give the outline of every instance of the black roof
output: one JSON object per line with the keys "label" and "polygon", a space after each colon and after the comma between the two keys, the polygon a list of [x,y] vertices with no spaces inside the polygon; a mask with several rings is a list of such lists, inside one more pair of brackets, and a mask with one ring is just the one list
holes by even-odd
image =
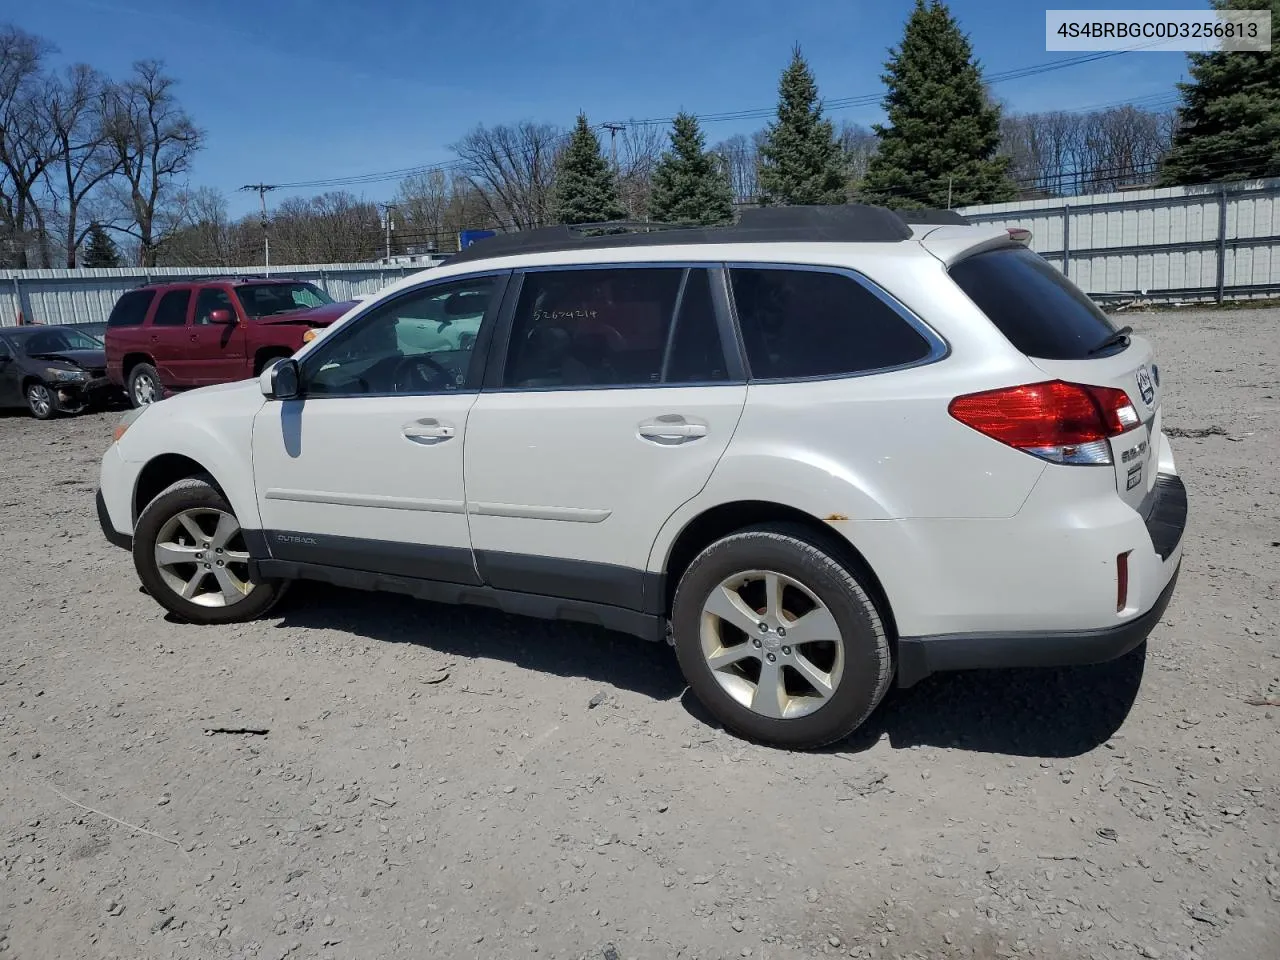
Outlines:
{"label": "black roof", "polygon": [[970,221],[954,210],[930,209],[923,209],[903,210],[897,211],[899,217],[908,224],[932,225],[970,225]]}
{"label": "black roof", "polygon": [[495,257],[573,249],[592,249],[618,247],[726,243],[812,242],[902,242],[913,234],[904,218],[887,208],[858,204],[744,208],[735,223],[721,226],[689,226],[665,223],[614,222],[599,224],[562,225],[498,235],[479,241],[446,259],[444,266]]}

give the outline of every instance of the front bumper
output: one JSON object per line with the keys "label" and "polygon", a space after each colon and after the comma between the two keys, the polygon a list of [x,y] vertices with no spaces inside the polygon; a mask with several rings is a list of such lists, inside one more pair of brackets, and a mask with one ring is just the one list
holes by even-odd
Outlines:
{"label": "front bumper", "polygon": [[96,492],[95,504],[98,520],[103,534],[106,540],[113,545],[128,550],[132,551],[132,537],[116,530],[111,521],[101,489]]}
{"label": "front bumper", "polygon": [[47,382],[46,384],[53,393],[57,408],[60,412],[69,413],[78,412],[91,405],[101,405],[113,399],[123,399],[124,395],[120,388],[104,376],[86,381]]}

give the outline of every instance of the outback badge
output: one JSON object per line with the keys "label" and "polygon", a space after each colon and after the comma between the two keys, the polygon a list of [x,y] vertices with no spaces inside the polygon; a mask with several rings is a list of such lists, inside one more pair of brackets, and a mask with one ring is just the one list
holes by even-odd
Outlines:
{"label": "outback badge", "polygon": [[1145,364],[1138,368],[1136,375],[1136,381],[1144,404],[1149,407],[1152,405],[1155,395],[1155,389],[1151,377]]}

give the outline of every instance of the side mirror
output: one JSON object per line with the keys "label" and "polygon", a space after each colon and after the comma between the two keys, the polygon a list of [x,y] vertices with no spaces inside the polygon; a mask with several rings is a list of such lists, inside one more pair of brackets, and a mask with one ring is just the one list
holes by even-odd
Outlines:
{"label": "side mirror", "polygon": [[266,399],[283,400],[297,398],[300,393],[300,369],[297,361],[292,358],[281,358],[268,364],[259,376],[260,389]]}
{"label": "side mirror", "polygon": [[234,314],[230,309],[214,309],[208,316],[208,320],[210,324],[226,325],[235,324],[236,318]]}

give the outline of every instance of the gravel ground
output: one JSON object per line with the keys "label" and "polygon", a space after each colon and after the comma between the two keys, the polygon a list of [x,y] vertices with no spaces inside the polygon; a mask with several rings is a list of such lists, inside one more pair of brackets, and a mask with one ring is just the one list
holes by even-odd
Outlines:
{"label": "gravel ground", "polygon": [[97,415],[40,424],[14,413],[0,423],[0,957],[491,958],[852,957],[1259,958],[1280,956],[1280,793],[1277,773],[1280,684],[1280,310],[1142,313],[1129,321],[1156,340],[1166,392],[1165,416],[1193,505],[1180,589],[1147,647],[1114,664],[1081,669],[939,676],[891,698],[852,741],[813,755],[754,748],[714,727],[686,694],[669,648],[589,629],[305,585],[263,622],[224,628],[174,624],[141,592],[129,557],[101,540],[92,505],[98,460],[116,416]]}

